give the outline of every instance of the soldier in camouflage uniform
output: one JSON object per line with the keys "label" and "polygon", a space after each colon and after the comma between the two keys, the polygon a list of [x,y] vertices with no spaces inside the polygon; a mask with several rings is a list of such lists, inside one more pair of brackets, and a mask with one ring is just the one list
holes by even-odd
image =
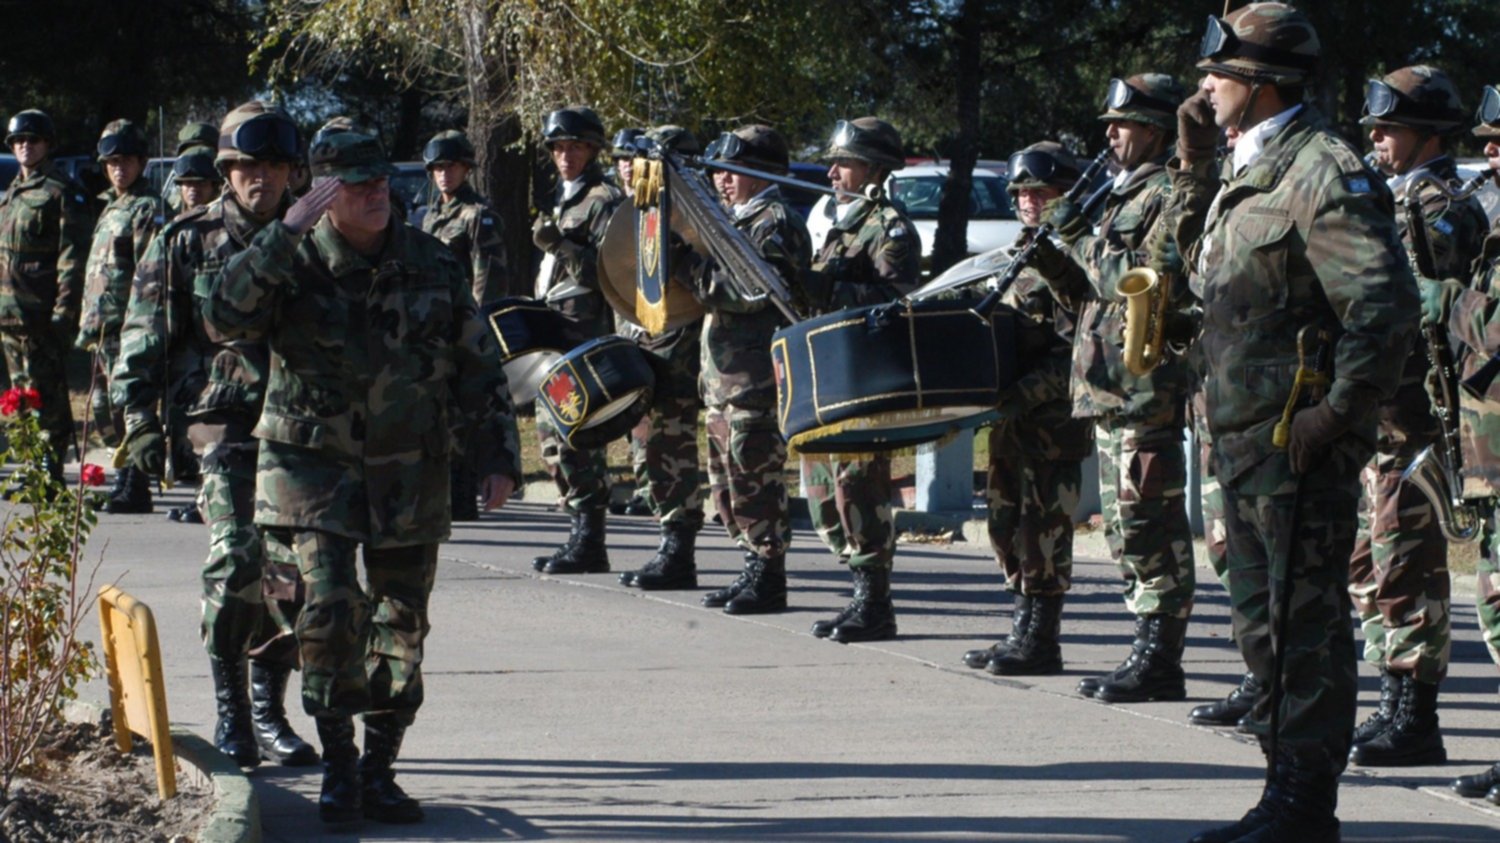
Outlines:
{"label": "soldier in camouflage uniform", "polygon": [[1050,247],[1039,249],[1035,265],[1065,306],[1079,313],[1073,360],[1072,392],[1074,417],[1094,419],[1104,526],[1109,548],[1126,581],[1125,606],[1136,618],[1136,634],[1130,653],[1113,672],[1079,682],[1080,694],[1118,703],[1184,699],[1187,694],[1181,662],[1194,593],[1195,571],[1186,505],[1185,411],[1193,380],[1189,366],[1169,349],[1149,373],[1136,376],[1125,367],[1123,348],[1125,301],[1115,290],[1125,271],[1143,265],[1143,243],[1160,217],[1170,181],[1165,168],[1175,129],[1175,111],[1184,91],[1173,77],[1152,72],[1111,81],[1102,116],[1114,158],[1119,167],[1095,233],[1070,202],[1052,210],[1051,218],[1063,239],[1071,243],[1070,256]]}
{"label": "soldier in camouflage uniform", "polygon": [[[1064,309],[1038,274],[1027,269],[1002,293],[1001,301],[1044,330],[1048,345],[1028,357],[1030,371],[1006,391],[1000,403],[1002,418],[990,428],[987,483],[988,527],[991,546],[1005,574],[1005,588],[1014,596],[1013,627],[1005,641],[964,653],[965,664],[999,675],[1051,675],[1062,671],[1059,635],[1062,604],[1071,585],[1074,514],[1080,498],[1081,464],[1092,448],[1092,424],[1073,417],[1069,388],[1076,315]],[[1044,204],[1063,195],[1082,174],[1076,159],[1058,143],[1045,141],[1023,149],[1009,158],[1009,191],[1025,229],[1010,250],[1013,256],[1037,233]]]}
{"label": "soldier in camouflage uniform", "polygon": [[[775,611],[785,607],[785,555],[791,539],[784,471],[787,452],[776,421],[776,395],[770,350],[772,334],[786,323],[779,309],[766,298],[745,298],[723,268],[693,253],[685,244],[674,253],[674,271],[707,309],[702,328],[700,391],[708,407],[704,423],[708,433],[710,493],[725,529],[745,553],[745,566],[736,581],[701,598],[704,605],[735,614]],[[783,198],[776,184],[750,175],[729,172],[730,212],[736,227],[797,295],[811,259],[811,243],[803,219]],[[790,165],[786,139],[767,125],[748,125],[719,137],[711,157],[772,174],[785,175]]]}
{"label": "soldier in camouflage uniform", "polygon": [[[6,142],[21,167],[0,201],[0,343],[13,384],[28,385],[40,392],[40,421],[52,447],[46,459],[49,472],[61,483],[62,464],[75,436],[64,365],[67,353],[77,333],[90,226],[88,202],[81,187],[58,170],[49,156],[56,137],[52,120],[43,111],[25,110],[10,118]],[[15,479],[3,494],[8,497],[17,492]]]}
{"label": "soldier in camouflage uniform", "polygon": [[[157,230],[162,207],[142,175],[149,155],[144,134],[131,120],[115,120],[106,126],[96,148],[112,188],[99,196],[105,207],[94,229],[93,242],[86,267],[82,318],[76,346],[92,354],[96,387],[92,394],[93,427],[108,448],[119,446],[124,425],[117,408],[110,401],[109,378],[120,347],[120,336],[133,275]],[[139,514],[153,512],[149,478],[129,464],[117,470],[114,485],[103,505],[105,512]]]}
{"label": "soldier in camouflage uniform", "polygon": [[[176,153],[178,160],[174,165],[170,183],[173,187],[182,188],[183,177],[188,171],[179,172],[179,165],[186,156],[195,155],[194,161],[201,160],[201,153],[207,153],[209,160],[208,175],[201,176],[213,184],[213,194],[205,196],[201,190],[192,191],[198,205],[205,205],[217,195],[218,185],[212,174],[212,161],[218,145],[218,128],[212,124],[204,122],[188,122],[178,132]],[[162,198],[165,204],[165,218],[170,220],[193,207],[182,189],[167,191]],[[191,181],[199,170],[187,175]]]}
{"label": "soldier in camouflage uniform", "polygon": [[[1189,244],[1192,292],[1203,304],[1202,350],[1215,471],[1225,495],[1228,573],[1234,634],[1249,669],[1278,690],[1258,694],[1247,728],[1261,739],[1270,770],[1261,800],[1238,823],[1199,834],[1194,843],[1339,840],[1336,812],[1338,777],[1347,762],[1356,704],[1356,681],[1347,569],[1354,542],[1360,470],[1374,453],[1377,408],[1397,387],[1401,371],[1387,361],[1405,358],[1416,333],[1417,290],[1394,223],[1391,193],[1351,146],[1326,128],[1323,118],[1300,98],[1320,50],[1317,36],[1304,14],[1282,3],[1254,3],[1210,22],[1201,48],[1202,90],[1180,109],[1179,161],[1172,166],[1175,243]],[[1212,176],[1214,124],[1244,129],[1218,180]],[[1298,370],[1310,368],[1330,376],[1326,388],[1314,385],[1292,392]],[[1298,397],[1283,439],[1275,432],[1294,393]]]}
{"label": "soldier in camouflage uniform", "polygon": [[[537,296],[570,321],[579,342],[610,333],[614,316],[600,292],[596,266],[597,254],[609,217],[624,195],[606,182],[596,159],[605,144],[603,125],[593,110],[582,105],[553,111],[545,118],[542,135],[558,173],[557,203],[551,214],[539,216],[533,228],[533,243],[545,253],[537,281]],[[570,535],[554,553],[533,559],[533,568],[548,573],[598,573],[610,570],[605,541],[605,522],[609,489],[604,449],[576,449],[567,444],[542,412],[537,412],[537,428],[542,455],[571,519]]]}
{"label": "soldier in camouflage uniform", "polygon": [[608,177],[613,184],[620,189],[627,198],[633,196],[633,187],[631,183],[633,174],[633,160],[637,153],[633,145],[636,140],[645,134],[643,129],[636,127],[627,127],[617,131],[611,142],[611,159],[614,166]]}
{"label": "soldier in camouflage uniform", "polygon": [[[439,543],[449,536],[449,457],[471,461],[485,477],[486,508],[502,506],[519,478],[520,463],[512,404],[493,335],[477,314],[467,272],[438,240],[392,220],[388,175],[395,172],[373,137],[352,131],[328,136],[309,150],[315,184],[282,218],[265,226],[212,284],[207,301],[208,323],[229,336],[266,343],[272,356],[263,409],[254,433],[260,439],[255,513],[272,560],[297,565],[308,594],[296,627],[304,671],[303,704],[317,722],[325,762],[319,814],[326,823],[344,825],[366,818],[393,823],[420,822],[424,812],[396,783],[392,763],[424,697],[420,668]],[[359,758],[352,716],[364,715],[366,748]],[[366,586],[362,586],[355,560],[362,546]]]}
{"label": "soldier in camouflage uniform", "polygon": [[216,157],[230,190],[208,205],[185,212],[156,236],[137,269],[120,338],[121,351],[112,374],[112,399],[125,416],[125,445],[132,467],[146,475],[180,483],[202,472],[197,504],[208,525],[209,549],[202,571],[202,639],[209,658],[217,705],[216,746],[243,767],[253,767],[263,759],[294,766],[315,764],[317,752],[293,732],[285,717],[283,700],[290,673],[298,662],[292,626],[302,605],[297,569],[268,566],[260,532],[253,524],[256,444],[251,431],[260,413],[270,357],[263,343],[229,338],[206,321],[203,309],[208,292],[229,258],[247,247],[254,234],[281,214],[290,162],[300,154],[295,126],[286,114],[254,100],[232,110],[225,119]]}
{"label": "soldier in camouflage uniform", "polygon": [[[469,274],[474,301],[482,307],[506,293],[506,262],[502,228],[499,218],[466,179],[476,162],[474,148],[463,133],[449,129],[434,136],[423,149],[423,161],[440,195],[422,219],[422,229],[446,244]],[[450,496],[453,521],[472,521],[478,519],[477,498],[479,477],[469,466],[454,462]]]}
{"label": "soldier in camouflage uniform", "polygon": [[215,151],[206,147],[193,147],[179,155],[173,166],[173,177],[177,190],[176,196],[178,213],[170,215],[174,218],[182,213],[207,205],[218,197],[220,180],[214,164]]}
{"label": "soldier in camouflage uniform", "polygon": [[[844,643],[892,638],[898,632],[889,589],[895,542],[889,456],[862,459],[804,455],[802,465],[812,522],[825,543],[850,569],[855,584],[853,599],[835,618],[813,623],[812,634]],[[852,198],[846,193],[838,196],[837,218],[824,244],[814,244],[815,255],[806,284],[813,310],[824,312],[889,302],[913,290],[919,279],[921,249],[919,234],[904,212],[885,198]],[[905,165],[901,137],[891,125],[871,116],[837,123],[826,157],[831,160],[829,176],[834,188],[858,195],[870,187],[881,188],[890,172]],[[785,606],[784,565],[774,573],[781,585],[779,604]]]}
{"label": "soldier in camouflage uniform", "polygon": [[[1430,366],[1425,342],[1417,343],[1408,357],[1397,393],[1380,407],[1376,455],[1363,471],[1365,512],[1351,565],[1350,592],[1364,628],[1365,660],[1382,672],[1382,691],[1379,708],[1355,730],[1350,762],[1360,766],[1406,766],[1444,763],[1446,756],[1437,716],[1438,685],[1446,674],[1451,647],[1450,582],[1447,567],[1447,543],[1438,524],[1436,509],[1412,483],[1401,484],[1401,475],[1420,451],[1439,442],[1442,428],[1431,410],[1426,387]],[[1456,188],[1459,183],[1456,164],[1446,151],[1446,139],[1467,122],[1456,88],[1441,69],[1420,65],[1401,69],[1368,84],[1363,124],[1369,126],[1378,168],[1391,177],[1390,187],[1404,209],[1411,199],[1421,204],[1428,252],[1418,256],[1408,211],[1401,214],[1403,241],[1415,272],[1435,278],[1464,277],[1479,253],[1489,220],[1475,197],[1453,203],[1439,187],[1421,180],[1430,177]]]}

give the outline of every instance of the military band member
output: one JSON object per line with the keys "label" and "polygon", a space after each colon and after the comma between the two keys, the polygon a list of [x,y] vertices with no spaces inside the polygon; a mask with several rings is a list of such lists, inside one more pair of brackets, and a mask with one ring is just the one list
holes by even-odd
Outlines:
{"label": "military band member", "polygon": [[[537,281],[537,296],[571,322],[579,342],[610,333],[614,316],[600,292],[596,266],[597,255],[610,215],[624,195],[605,181],[597,159],[605,144],[603,124],[593,110],[582,105],[552,111],[544,121],[542,139],[558,172],[557,204],[551,213],[539,216],[533,228],[533,243],[545,253]],[[572,521],[568,539],[553,553],[533,559],[535,570],[555,574],[608,572],[609,562],[605,542],[605,518],[610,493],[604,449],[577,449],[567,444],[542,412],[537,413],[537,430],[544,460]]]}
{"label": "military band member", "polygon": [[[1414,484],[1401,482],[1402,474],[1422,450],[1438,443],[1442,432],[1425,388],[1430,366],[1425,342],[1416,343],[1407,359],[1397,393],[1379,407],[1376,456],[1362,471],[1366,509],[1351,565],[1350,592],[1363,625],[1365,659],[1382,673],[1379,708],[1354,731],[1350,762],[1360,766],[1396,766],[1437,764],[1447,760],[1437,716],[1438,685],[1446,675],[1451,647],[1450,582],[1447,566],[1448,547],[1433,506]],[[1452,202],[1441,188],[1421,180],[1430,177],[1457,189],[1457,165],[1447,153],[1447,139],[1467,121],[1456,89],[1443,71],[1419,64],[1368,82],[1363,125],[1369,126],[1377,167],[1388,176],[1398,206],[1398,222],[1413,270],[1439,279],[1466,276],[1482,245],[1489,221],[1477,198]],[[1426,245],[1415,242],[1404,205],[1412,198],[1421,203]]]}
{"label": "military band member", "polygon": [[[1062,604],[1071,584],[1074,513],[1080,500],[1081,464],[1092,448],[1092,424],[1073,417],[1068,387],[1076,316],[1062,307],[1039,275],[1027,269],[1002,294],[1001,301],[1041,328],[1049,344],[1030,355],[1029,372],[1004,392],[1000,405],[1002,416],[990,429],[987,481],[988,529],[991,546],[1005,574],[1005,588],[1014,596],[1012,630],[1002,642],[964,654],[965,664],[1000,675],[1049,675],[1062,671],[1059,635]],[[1082,175],[1076,159],[1057,142],[1044,141],[1017,152],[1008,160],[1009,191],[1024,229],[1010,250],[1013,256],[1037,233],[1045,204],[1062,196]]]}
{"label": "military band member", "polygon": [[[315,186],[278,222],[268,224],[211,285],[208,323],[232,337],[267,343],[272,363],[256,435],[260,440],[255,515],[273,561],[296,564],[306,587],[306,602],[295,627],[304,671],[303,708],[316,719],[325,765],[318,810],[324,822],[341,825],[367,818],[392,823],[420,822],[424,812],[396,783],[392,763],[423,699],[421,664],[439,543],[449,536],[449,458],[469,460],[484,476],[485,508],[502,506],[520,476],[513,410],[492,332],[478,316],[466,271],[435,238],[393,221],[388,178],[393,171],[374,137],[350,131],[327,136],[309,150]],[[365,753],[358,755],[352,717],[358,713],[365,723]],[[362,585],[355,558],[362,548],[365,577]]]}
{"label": "military band member", "polygon": [[[1376,409],[1396,388],[1401,372],[1387,361],[1405,358],[1415,334],[1416,289],[1394,223],[1392,197],[1384,184],[1301,96],[1319,55],[1318,36],[1304,14],[1282,3],[1252,3],[1223,18],[1211,18],[1201,48],[1202,91],[1183,106],[1179,165],[1173,168],[1173,197],[1207,213],[1176,214],[1176,242],[1191,244],[1192,290],[1203,306],[1202,350],[1215,470],[1225,497],[1229,584],[1234,634],[1249,669],[1277,692],[1261,691],[1247,726],[1261,741],[1270,770],[1261,800],[1237,823],[1195,836],[1194,842],[1338,841],[1337,785],[1348,756],[1355,711],[1356,682],[1347,567],[1354,541],[1360,470],[1374,452]],[[1210,111],[1214,124],[1244,129],[1217,183],[1211,176]],[[1292,392],[1299,371],[1328,377],[1326,388],[1312,382]],[[1284,440],[1275,432],[1289,403],[1290,422]]]}
{"label": "military band member", "polygon": [[214,149],[207,147],[193,147],[179,155],[173,166],[173,177],[178,190],[178,214],[208,205],[219,196],[220,178],[214,164]]}
{"label": "military band member", "polygon": [[1114,158],[1119,165],[1095,234],[1073,204],[1060,204],[1051,217],[1060,235],[1072,244],[1069,257],[1055,249],[1039,249],[1035,265],[1065,306],[1079,313],[1073,360],[1073,416],[1094,420],[1105,536],[1127,584],[1124,603],[1136,619],[1135,639],[1129,654],[1113,672],[1079,682],[1080,694],[1118,703],[1184,699],[1186,692],[1181,660],[1194,597],[1195,571],[1186,505],[1185,411],[1192,383],[1192,373],[1183,359],[1167,351],[1149,374],[1137,375],[1126,369],[1123,346],[1125,300],[1115,289],[1126,270],[1143,265],[1143,246],[1161,214],[1169,181],[1164,165],[1170,156],[1182,86],[1168,74],[1146,73],[1111,81],[1102,116]]}
{"label": "military band member", "polygon": [[[148,183],[141,178],[149,156],[144,134],[131,120],[115,120],[106,126],[97,144],[98,156],[111,186],[99,197],[104,206],[94,230],[93,240],[86,268],[82,318],[75,346],[91,353],[96,386],[91,395],[93,422],[91,427],[111,450],[120,444],[124,422],[109,396],[110,373],[120,350],[120,336],[133,275],[157,231],[162,210]],[[102,506],[105,512],[120,514],[145,514],[153,511],[149,479],[137,469],[127,464],[116,471],[114,484]]]}
{"label": "military band member", "polygon": [[[213,171],[212,160],[218,146],[218,129],[215,125],[205,122],[188,122],[178,131],[176,153],[179,162],[190,154],[207,153],[209,160],[209,171]],[[190,209],[181,189],[165,195],[165,218],[169,220]],[[180,189],[181,176],[174,161],[172,180]],[[210,196],[197,203],[204,206],[215,197]],[[218,185],[215,179],[213,195],[217,195]]]}
{"label": "military band member", "polygon": [[260,413],[270,362],[264,343],[229,338],[206,320],[205,297],[228,260],[248,246],[253,236],[285,210],[285,185],[292,161],[301,154],[296,126],[285,113],[256,100],[229,111],[218,135],[217,165],[229,188],[224,195],[175,219],[156,237],[138,266],[120,338],[121,350],[113,372],[112,398],[125,417],[125,445],[131,466],[143,475],[180,482],[202,473],[197,506],[208,526],[209,550],[201,572],[203,594],[201,636],[209,659],[217,709],[214,744],[242,767],[254,767],[263,759],[298,767],[316,763],[316,751],[295,734],[285,717],[283,699],[290,672],[299,663],[292,627],[302,603],[296,568],[268,568],[262,535],[254,523],[257,444],[251,433]]}
{"label": "military band member", "polygon": [[636,140],[645,134],[643,129],[636,127],[627,127],[617,131],[611,142],[611,159],[613,163],[613,170],[610,176],[612,181],[627,198],[632,197],[634,193],[632,182],[634,157],[638,154],[633,145]]}

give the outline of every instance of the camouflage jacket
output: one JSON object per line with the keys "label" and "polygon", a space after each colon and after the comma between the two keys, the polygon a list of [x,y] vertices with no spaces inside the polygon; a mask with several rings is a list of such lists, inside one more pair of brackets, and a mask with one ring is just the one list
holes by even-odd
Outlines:
{"label": "camouflage jacket", "polygon": [[0,201],[0,327],[30,325],[56,320],[65,322],[70,330],[76,328],[83,288],[83,273],[91,227],[89,203],[81,187],[56,170],[50,159],[27,179],[17,175]]}
{"label": "camouflage jacket", "polygon": [[108,343],[117,338],[124,319],[133,276],[159,226],[160,202],[151,192],[144,179],[138,179],[124,195],[117,195],[112,188],[99,196],[106,203],[94,230],[93,241],[86,268],[83,298],[84,310],[76,343],[79,348],[89,349],[102,342]]}
{"label": "camouflage jacket", "polygon": [[1495,229],[1484,241],[1470,287],[1458,295],[1450,308],[1447,332],[1458,341],[1454,361],[1459,380],[1459,415],[1465,497],[1474,498],[1492,497],[1500,493],[1500,376],[1500,291],[1496,288],[1500,277],[1500,229]]}
{"label": "camouflage jacket", "polygon": [[[1095,233],[1085,235],[1072,245],[1071,254],[1079,267],[1050,282],[1054,291],[1066,307],[1079,314],[1077,335],[1074,341],[1071,385],[1074,415],[1080,418],[1116,417],[1128,421],[1170,424],[1182,418],[1184,403],[1192,387],[1192,367],[1167,349],[1160,364],[1144,376],[1133,375],[1124,364],[1125,301],[1115,290],[1120,279],[1128,270],[1145,265],[1144,241],[1162,213],[1170,191],[1170,178],[1159,161],[1140,165],[1124,183],[1110,189]],[[1186,292],[1180,281],[1174,289],[1174,298]]]}
{"label": "camouflage jacket", "polygon": [[1306,106],[1267,144],[1259,157],[1236,177],[1226,168],[1220,185],[1181,169],[1173,179],[1177,190],[1217,191],[1203,223],[1203,233],[1189,253],[1194,268],[1191,291],[1203,302],[1202,352],[1207,366],[1204,383],[1217,477],[1251,495],[1288,492],[1292,475],[1281,450],[1273,446],[1272,433],[1287,401],[1298,367],[1297,337],[1305,326],[1327,331],[1332,380],[1325,399],[1351,426],[1332,445],[1343,457],[1337,465],[1357,470],[1374,451],[1374,410],[1397,386],[1401,370],[1389,361],[1405,359],[1415,335],[1419,311],[1418,293],[1395,227],[1391,193],[1351,146],[1330,132],[1312,106]]}
{"label": "camouflage jacket", "polygon": [[819,313],[883,303],[896,299],[914,289],[919,281],[921,252],[920,235],[906,214],[888,201],[856,199],[846,215],[835,221],[825,243],[816,245],[812,268],[804,283],[812,306]]}
{"label": "camouflage jacket", "polygon": [[[782,313],[768,298],[749,300],[741,296],[723,268],[706,263],[707,271],[701,273],[693,287],[694,294],[707,310],[702,329],[700,389],[705,404],[718,407],[730,404],[747,408],[768,409],[775,406],[776,392],[770,353],[772,334],[787,323]],[[800,215],[785,201],[779,189],[772,187],[752,198],[735,216],[735,228],[742,232],[794,293],[800,289],[811,258],[811,246],[807,228]]]}
{"label": "camouflage jacket", "polygon": [[321,530],[349,537],[377,548],[438,542],[449,536],[449,456],[464,460],[482,475],[505,474],[519,481],[520,457],[514,415],[493,332],[479,319],[464,270],[438,240],[407,226],[392,224],[379,257],[372,261],[354,251],[325,217],[304,237],[277,222],[265,227],[245,250],[228,263],[210,291],[206,309],[209,323],[229,336],[267,341],[272,359],[263,411],[254,433],[259,440],[255,520],[260,525]]}
{"label": "camouflage jacket", "polygon": [[476,303],[482,306],[506,294],[506,264],[502,225],[499,219],[471,186],[464,184],[452,200],[442,201],[428,210],[422,221],[422,230],[434,236],[450,248],[469,274]]}
{"label": "camouflage jacket", "polygon": [[[1456,203],[1448,199],[1434,185],[1422,184],[1418,189],[1435,278],[1466,278],[1473,261],[1478,257],[1488,226],[1488,219],[1481,204],[1474,196]],[[1411,458],[1423,447],[1435,441],[1441,428],[1432,412],[1427,387],[1430,366],[1425,342],[1418,340],[1408,355],[1396,395],[1380,405],[1377,446],[1380,452]],[[1406,209],[1408,177],[1390,182],[1397,192],[1399,230],[1413,272],[1421,275],[1415,251],[1409,214]],[[1417,171],[1430,173],[1457,188],[1460,182],[1454,160],[1446,156],[1435,160]]]}
{"label": "camouflage jacket", "polygon": [[624,196],[620,190],[605,182],[598,167],[590,167],[583,177],[584,185],[571,197],[560,202],[555,211],[556,222],[565,239],[544,258],[538,294],[551,307],[578,324],[585,336],[594,337],[608,333],[612,324],[611,311],[600,291],[596,265],[598,251],[611,215]]}
{"label": "camouflage jacket", "polygon": [[[270,358],[263,342],[228,337],[206,321],[205,306],[208,293],[229,259],[247,247],[262,225],[249,216],[230,193],[174,219],[154,238],[137,268],[120,336],[120,352],[112,373],[111,400],[124,411],[127,432],[159,421],[179,444],[192,426],[196,452],[205,457],[220,447],[254,446],[250,431],[260,413]],[[168,419],[160,419],[159,404],[165,400]]]}

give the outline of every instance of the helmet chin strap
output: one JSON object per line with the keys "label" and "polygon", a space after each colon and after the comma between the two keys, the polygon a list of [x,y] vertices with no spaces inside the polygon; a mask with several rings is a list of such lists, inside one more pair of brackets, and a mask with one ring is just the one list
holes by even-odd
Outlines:
{"label": "helmet chin strap", "polygon": [[1257,76],[1250,79],[1250,91],[1235,123],[1236,130],[1243,133],[1247,130],[1246,121],[1254,106],[1257,98],[1263,87],[1263,81]]}

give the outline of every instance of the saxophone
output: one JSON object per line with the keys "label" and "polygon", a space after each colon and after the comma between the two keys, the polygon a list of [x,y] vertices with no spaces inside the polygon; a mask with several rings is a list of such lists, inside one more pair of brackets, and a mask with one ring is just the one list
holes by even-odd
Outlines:
{"label": "saxophone", "polygon": [[[1174,277],[1160,274],[1149,267],[1136,267],[1127,271],[1116,283],[1116,292],[1125,302],[1124,361],[1127,369],[1136,376],[1148,375],[1162,361],[1167,317]],[[1164,206],[1145,241],[1149,245],[1158,233],[1157,228],[1169,225],[1169,215]]]}

